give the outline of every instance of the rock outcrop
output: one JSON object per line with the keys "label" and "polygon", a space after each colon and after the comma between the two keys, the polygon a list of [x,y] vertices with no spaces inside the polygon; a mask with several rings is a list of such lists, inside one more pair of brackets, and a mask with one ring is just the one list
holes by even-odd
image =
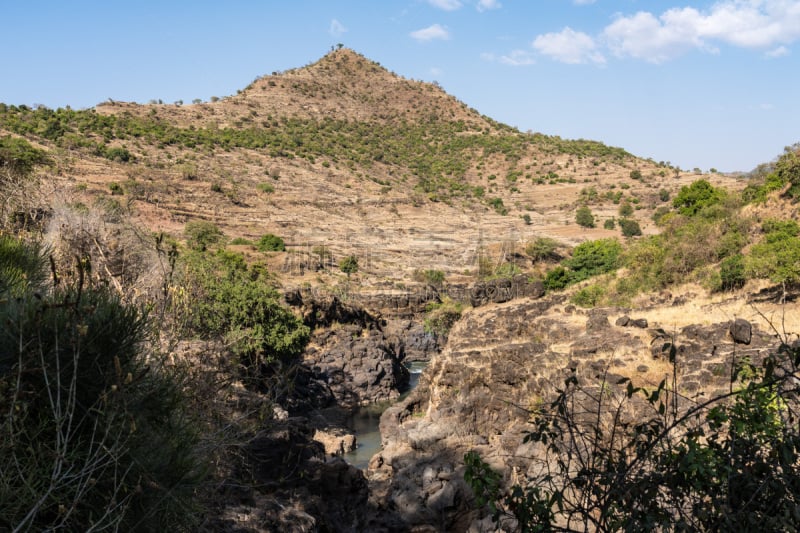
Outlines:
{"label": "rock outcrop", "polygon": [[573,373],[588,386],[613,386],[624,377],[639,385],[655,387],[662,378],[673,375],[664,344],[674,342],[679,391],[689,399],[699,394],[724,392],[734,359],[745,357],[756,363],[775,346],[776,338],[753,327],[750,344],[745,347],[732,337],[731,322],[681,327],[667,338],[656,320],[643,318],[616,321],[627,313],[618,309],[597,309],[586,311],[562,308],[563,295],[541,299],[524,299],[470,310],[452,329],[446,349],[431,361],[416,390],[406,399],[386,411],[381,420],[383,450],[372,459],[368,475],[376,505],[395,510],[410,525],[435,524],[439,531],[478,531],[487,516],[475,508],[471,492],[463,480],[463,457],[467,451],[477,451],[493,467],[504,474],[506,483],[521,481],[531,463],[532,445],[522,443],[533,410],[548,404],[566,376]]}

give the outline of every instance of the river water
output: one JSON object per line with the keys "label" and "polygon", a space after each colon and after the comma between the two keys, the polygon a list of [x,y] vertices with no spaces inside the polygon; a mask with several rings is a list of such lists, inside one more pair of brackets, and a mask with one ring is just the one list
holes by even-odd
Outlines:
{"label": "river water", "polygon": [[[357,448],[343,456],[347,462],[360,469],[366,469],[370,460],[381,448],[381,437],[379,429],[380,418],[384,410],[393,404],[389,402],[383,402],[361,407],[354,411],[348,419],[348,426],[355,434],[357,441]],[[408,390],[402,394],[401,399],[405,398],[418,384],[422,372],[427,365],[427,362],[413,362],[408,365],[410,376]]]}

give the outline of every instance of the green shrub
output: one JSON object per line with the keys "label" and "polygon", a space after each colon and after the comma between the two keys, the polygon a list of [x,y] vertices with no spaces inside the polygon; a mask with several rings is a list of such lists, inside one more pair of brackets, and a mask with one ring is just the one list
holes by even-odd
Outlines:
{"label": "green shrub", "polygon": [[632,219],[623,218],[619,220],[619,223],[623,236],[628,237],[641,236],[642,232],[638,222]]}
{"label": "green shrub", "polygon": [[512,263],[503,263],[496,268],[493,273],[491,277],[494,278],[512,278],[522,272],[520,268],[516,264]]}
{"label": "green shrub", "polygon": [[562,262],[562,265],[570,269],[570,278],[573,283],[578,282],[593,276],[613,271],[621,265],[622,246],[615,238],[587,241],[580,244],[573,250],[572,257]]}
{"label": "green shrub", "polygon": [[657,226],[662,226],[666,222],[665,217],[670,214],[670,209],[665,206],[660,206],[653,211],[652,219]]}
{"label": "green shrub", "polygon": [[24,177],[30,174],[36,166],[47,164],[51,161],[44,151],[33,147],[30,143],[22,139],[9,136],[0,136],[0,169],[4,171],[0,176],[0,185],[6,178],[3,173],[7,172],[10,176],[15,178]]}
{"label": "green shrub", "polygon": [[123,162],[129,162],[134,158],[131,154],[126,148],[122,147],[109,147],[105,149],[103,156],[112,161]]}
{"label": "green shrub", "polygon": [[720,281],[719,290],[732,290],[743,287],[746,281],[745,270],[745,264],[743,255],[739,254],[735,254],[727,257],[721,261],[719,271]]}
{"label": "green shrub", "polygon": [[579,289],[570,299],[571,302],[577,306],[590,308],[599,305],[605,295],[606,291],[605,287],[595,284]]}
{"label": "green shrub", "polygon": [[210,246],[220,244],[224,239],[224,234],[215,224],[209,221],[199,220],[187,222],[184,228],[184,233],[187,239],[187,243],[190,248],[195,250],[202,251],[206,250]]}
{"label": "green shrub", "polygon": [[792,220],[766,220],[762,226],[765,234],[762,240],[751,247],[750,252],[745,259],[745,274],[747,278],[767,278],[776,283],[800,283],[800,226]]}
{"label": "green shrub", "polygon": [[659,192],[659,199],[661,202],[665,202],[669,201],[670,197],[670,195],[669,190],[661,188]]}
{"label": "green shrub", "polygon": [[559,260],[560,257],[557,252],[559,245],[557,240],[547,237],[538,237],[527,244],[525,251],[528,256],[535,261]]}
{"label": "green shrub", "polygon": [[618,209],[618,213],[621,218],[629,217],[634,214],[634,209],[632,205],[627,201],[623,201],[620,205]]}
{"label": "green shrub", "polygon": [[123,195],[124,193],[122,186],[119,183],[115,182],[110,182],[109,184],[109,188],[111,192],[112,195]]}
{"label": "green shrub", "polygon": [[577,209],[575,219],[577,224],[583,227],[588,228],[593,228],[595,225],[594,217],[592,213],[590,208],[586,206],[583,206]]}
{"label": "green shrub", "polygon": [[231,246],[232,245],[252,245],[253,243],[252,241],[246,238],[242,237],[237,237],[230,241]]}
{"label": "green shrub", "polygon": [[50,267],[41,248],[0,235],[0,269],[11,274],[0,286],[0,409],[4,415],[0,422],[0,510],[2,528],[29,531],[61,530],[82,531],[105,529],[131,531],[189,530],[198,526],[195,492],[204,476],[204,460],[198,453],[198,427],[189,410],[180,376],[149,349],[148,320],[144,312],[125,304],[104,285],[86,286],[83,274],[75,284],[61,283],[53,289],[44,282]]}
{"label": "green shrub", "polygon": [[427,269],[425,270],[415,270],[413,274],[413,279],[418,282],[423,283],[437,287],[441,286],[444,282],[445,278],[445,274],[443,271],[434,269]]}
{"label": "green shrub", "polygon": [[280,296],[272,286],[266,272],[258,266],[248,266],[242,255],[219,249],[215,254],[195,252],[188,254],[184,261],[182,282],[185,298],[178,304],[189,332],[203,338],[222,338],[234,354],[238,356],[244,370],[257,377],[267,367],[277,364],[289,364],[296,360],[302,352],[308,340],[309,330],[299,319],[280,303]]}
{"label": "green shrub", "polygon": [[488,200],[488,204],[499,214],[503,215],[507,215],[508,209],[504,205],[503,199],[496,197]]}
{"label": "green shrub", "polygon": [[615,229],[616,224],[614,219],[612,217],[611,219],[607,219],[605,220],[603,225],[604,229],[608,230],[612,230]]}
{"label": "green shrub", "polygon": [[349,279],[351,274],[356,273],[359,269],[358,259],[354,256],[351,255],[344,258],[339,262],[339,267],[341,271],[347,274]]}
{"label": "green shrub", "polygon": [[263,193],[267,194],[271,194],[275,192],[275,189],[273,185],[269,184],[270,183],[262,182],[264,183],[259,183],[257,186],[257,190],[258,190]]}
{"label": "green shrub", "polygon": [[273,234],[264,234],[259,240],[256,246],[258,250],[262,252],[275,251],[286,251],[284,240],[280,237]]}
{"label": "green shrub", "polygon": [[446,338],[453,325],[459,320],[463,311],[462,304],[445,297],[441,302],[435,302],[429,303],[426,307],[426,315],[423,325],[425,331],[443,338]]}
{"label": "green shrub", "polygon": [[544,288],[548,291],[560,290],[568,286],[571,282],[570,272],[565,268],[561,266],[557,266],[547,272],[543,281]]}
{"label": "green shrub", "polygon": [[636,180],[641,180],[642,178],[642,174],[640,170],[636,169],[637,170],[632,170],[630,173],[630,178]]}
{"label": "green shrub", "polygon": [[711,206],[721,203],[725,197],[724,190],[713,187],[707,180],[702,179],[694,182],[688,186],[683,186],[680,190],[678,194],[673,200],[673,207],[677,209],[681,214],[688,216],[694,216],[700,211]]}

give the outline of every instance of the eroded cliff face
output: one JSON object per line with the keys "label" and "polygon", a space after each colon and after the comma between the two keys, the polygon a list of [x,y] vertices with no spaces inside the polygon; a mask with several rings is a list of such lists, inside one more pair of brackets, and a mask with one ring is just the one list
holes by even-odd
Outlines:
{"label": "eroded cliff face", "polygon": [[434,357],[416,389],[408,398],[387,410],[380,421],[384,449],[372,459],[368,473],[374,507],[397,512],[409,525],[425,525],[441,531],[495,531],[486,513],[475,509],[471,493],[463,479],[463,457],[467,451],[476,451],[492,466],[503,473],[507,484],[522,480],[537,449],[522,440],[533,410],[547,405],[567,375],[574,372],[584,384],[614,384],[625,376],[640,386],[654,387],[673,370],[662,351],[663,343],[674,340],[677,346],[678,390],[687,397],[725,391],[734,357],[757,361],[775,347],[777,339],[764,328],[743,320],[725,320],[728,311],[714,314],[710,309],[699,324],[660,323],[657,319],[675,316],[686,302],[668,295],[655,305],[632,312],[625,309],[579,310],[566,304],[563,295],[537,299],[521,299],[471,310],[454,326],[443,353]]}

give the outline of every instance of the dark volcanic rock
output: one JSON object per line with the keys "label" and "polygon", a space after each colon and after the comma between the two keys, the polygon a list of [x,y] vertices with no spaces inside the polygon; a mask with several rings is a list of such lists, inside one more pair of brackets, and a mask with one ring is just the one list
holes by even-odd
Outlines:
{"label": "dark volcanic rock", "polygon": [[748,345],[750,344],[752,336],[752,328],[750,322],[740,318],[732,322],[729,329],[731,336],[736,343]]}

